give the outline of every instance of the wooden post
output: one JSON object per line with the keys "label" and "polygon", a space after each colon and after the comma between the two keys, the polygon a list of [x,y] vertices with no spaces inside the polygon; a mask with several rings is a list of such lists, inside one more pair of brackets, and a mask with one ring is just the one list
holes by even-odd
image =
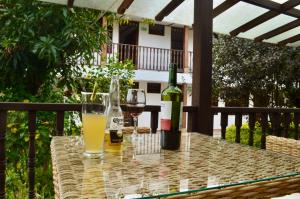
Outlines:
{"label": "wooden post", "polygon": [[[189,71],[189,61],[188,52],[189,44],[188,46],[189,40],[189,28],[186,26],[184,26],[184,30],[183,47],[183,67],[184,73],[188,73]],[[188,88],[187,84],[183,83],[182,87],[183,97],[183,105],[185,106],[187,105],[188,93]],[[186,118],[187,114],[184,112],[183,111],[182,118],[182,128],[186,128]]]}
{"label": "wooden post", "polygon": [[193,117],[192,124],[192,130],[201,133],[211,135],[213,134],[213,115],[211,111],[211,98],[212,76],[212,21],[213,1],[209,0],[194,0],[194,19],[193,32],[194,30],[193,39],[193,50],[194,54],[193,59],[193,73],[192,96],[192,106],[198,106],[198,112],[197,117]]}
{"label": "wooden post", "polygon": [[184,72],[187,73],[189,72],[189,56],[188,58],[189,54],[188,55],[189,47],[188,45],[189,41],[189,28],[186,26],[184,26],[184,31],[183,46],[183,53],[184,51],[183,58],[183,62]]}
{"label": "wooden post", "polygon": [[[100,64],[103,60],[104,62],[105,63],[106,63],[107,51],[107,43],[106,43],[102,45],[101,50],[101,60]],[[102,17],[102,24],[101,24],[103,28],[107,31],[108,27],[107,29],[107,21],[106,17]]]}
{"label": "wooden post", "polygon": [[[183,99],[183,106],[186,106],[187,105],[188,95],[188,91],[187,93],[188,89],[188,85],[184,83],[183,83],[182,87]],[[182,128],[186,128],[187,127],[186,123],[187,119],[187,113],[183,112],[182,115]]]}

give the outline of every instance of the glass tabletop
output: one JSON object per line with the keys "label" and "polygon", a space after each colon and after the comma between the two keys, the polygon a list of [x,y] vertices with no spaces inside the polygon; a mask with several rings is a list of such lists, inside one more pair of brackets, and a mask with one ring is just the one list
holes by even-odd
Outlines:
{"label": "glass tabletop", "polygon": [[[233,186],[243,184],[271,180],[291,176],[296,176],[300,174],[300,159],[295,157],[289,156],[234,143],[229,143],[223,140],[217,139],[197,133],[186,133],[182,135],[180,150],[174,151],[162,150],[160,147],[160,133],[155,134],[141,134],[139,139],[133,143],[130,140],[130,136],[125,137],[124,148],[121,154],[105,153],[104,160],[91,159],[87,159],[82,156],[82,144],[78,142],[78,138],[71,137],[54,137],[51,144],[53,164],[56,164],[57,171],[57,175],[62,175],[67,172],[69,174],[64,176],[65,180],[73,181],[75,188],[71,191],[77,191],[76,195],[84,196],[87,198],[94,196],[100,198],[150,198],[177,195]],[[62,184],[64,179],[60,179]]]}

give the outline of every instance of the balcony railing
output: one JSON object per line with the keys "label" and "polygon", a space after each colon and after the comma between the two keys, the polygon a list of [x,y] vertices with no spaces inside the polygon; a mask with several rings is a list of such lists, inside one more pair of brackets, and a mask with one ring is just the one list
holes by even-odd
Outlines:
{"label": "balcony railing", "polygon": [[[115,43],[107,45],[106,56],[98,54],[93,61],[93,64],[100,65],[103,61],[106,62],[110,58],[114,57],[118,57],[122,61],[126,59],[131,59],[136,66],[136,69],[144,70],[161,71],[168,71],[168,67],[170,63],[176,64],[179,72],[184,72],[184,51],[182,50],[167,49],[161,48],[157,48],[142,46],[127,44]],[[189,72],[192,68],[193,53],[189,51],[187,56]]]}
{"label": "balcony railing", "polygon": [[[253,146],[254,142],[255,123],[259,122],[261,126],[262,133],[260,143],[261,141],[261,148],[265,150],[266,134],[273,135],[282,137],[298,139],[299,137],[300,109],[284,108],[263,108],[229,107],[211,107],[214,114],[221,113],[221,135],[222,139],[226,139],[226,129],[228,125],[228,115],[235,115],[235,124],[236,128],[235,137],[235,142],[239,144],[241,140],[241,136],[242,116],[248,116],[249,135],[248,140],[248,145]],[[290,131],[290,125],[292,122],[294,125],[294,131],[292,134]]]}
{"label": "balcony railing", "polygon": [[[5,198],[5,181],[6,159],[5,150],[6,152],[5,144],[6,130],[8,111],[26,111],[28,114],[29,147],[28,154],[28,176],[29,180],[28,191],[28,198],[35,198],[35,192],[34,188],[35,182],[35,164],[36,160],[35,139],[37,112],[43,111],[50,112],[56,112],[56,130],[55,135],[60,136],[64,134],[64,118],[65,112],[70,111],[81,112],[81,104],[64,104],[18,103],[0,103],[0,198]],[[236,108],[212,107],[212,114],[221,113],[222,138],[226,139],[226,128],[228,125],[228,115],[235,115],[236,135],[235,142],[240,143],[241,135],[240,135],[242,123],[242,115],[248,115],[249,131],[249,137],[248,144],[252,147],[254,140],[255,121],[261,122],[262,131],[261,140],[261,148],[265,148],[265,141],[267,133],[278,136],[291,137],[298,139],[299,137],[299,131],[300,109],[265,108]],[[157,131],[160,106],[146,106],[144,112],[151,112],[151,130],[154,134]],[[183,111],[188,113],[188,120],[194,120],[197,116],[197,107],[189,106],[184,106]],[[293,136],[289,134],[290,123],[294,123],[294,131]],[[127,112],[126,107],[122,106],[123,111]],[[188,130],[192,127],[188,125]],[[269,123],[271,124],[271,128],[269,127]]]}

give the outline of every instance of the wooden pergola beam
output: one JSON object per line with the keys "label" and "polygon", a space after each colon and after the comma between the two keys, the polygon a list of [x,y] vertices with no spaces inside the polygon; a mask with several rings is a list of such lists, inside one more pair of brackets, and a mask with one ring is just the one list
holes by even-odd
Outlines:
{"label": "wooden pergola beam", "polygon": [[278,45],[286,45],[287,44],[296,42],[300,40],[300,34],[299,34],[297,35],[296,35],[287,39],[283,40],[278,43]]}
{"label": "wooden pergola beam", "polygon": [[173,0],[168,4],[155,16],[155,20],[158,21],[162,21],[164,17],[168,16],[171,12],[175,10],[184,0]]}
{"label": "wooden pergola beam", "polygon": [[[269,0],[241,0],[241,1],[254,5],[267,9],[271,10],[272,11],[281,12],[282,6],[283,5]],[[300,18],[300,10],[293,8],[289,10],[287,10],[282,12],[282,14],[286,14],[286,15],[298,18]]]}
{"label": "wooden pergola beam", "polygon": [[226,0],[226,1],[222,3],[213,10],[213,18],[217,17],[219,15],[236,4],[241,0]]}
{"label": "wooden pergola beam", "polygon": [[123,0],[123,1],[119,7],[118,6],[117,13],[120,14],[124,14],[125,12],[130,6],[133,2],[135,0]]}
{"label": "wooden pergola beam", "polygon": [[74,2],[76,0],[68,0],[67,5],[68,8],[73,8]]}
{"label": "wooden pergola beam", "polygon": [[245,32],[266,21],[278,15],[278,13],[274,11],[269,11],[265,13],[248,22],[237,28],[231,31],[230,34],[232,36],[237,36],[239,33],[244,32]]}
{"label": "wooden pergola beam", "polygon": [[291,9],[300,4],[300,0],[289,0],[280,6],[280,11],[276,11],[272,10],[265,13],[248,22],[241,26],[237,28],[230,32],[230,35],[233,36],[237,36],[239,33],[248,31],[249,30],[259,25],[284,12]]}
{"label": "wooden pergola beam", "polygon": [[266,33],[259,36],[254,39],[255,42],[260,42],[266,39],[272,38],[273,37],[282,33],[290,30],[299,26],[300,26],[300,19],[297,19],[289,23],[279,27]]}

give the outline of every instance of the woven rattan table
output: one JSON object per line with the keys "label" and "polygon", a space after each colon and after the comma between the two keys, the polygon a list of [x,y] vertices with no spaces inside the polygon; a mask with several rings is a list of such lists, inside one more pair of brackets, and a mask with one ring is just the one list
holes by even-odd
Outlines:
{"label": "woven rattan table", "polygon": [[137,142],[133,144],[126,138],[124,150],[121,154],[114,154],[106,153],[103,160],[87,159],[82,156],[83,148],[79,137],[53,137],[51,147],[55,193],[55,198],[140,198],[144,197],[149,198],[163,197],[180,198],[269,198],[275,196],[279,196],[296,192],[300,192],[300,159],[295,157],[237,144],[231,143],[196,133],[187,133],[182,136],[181,150],[177,151],[160,150],[160,134],[143,134]]}

